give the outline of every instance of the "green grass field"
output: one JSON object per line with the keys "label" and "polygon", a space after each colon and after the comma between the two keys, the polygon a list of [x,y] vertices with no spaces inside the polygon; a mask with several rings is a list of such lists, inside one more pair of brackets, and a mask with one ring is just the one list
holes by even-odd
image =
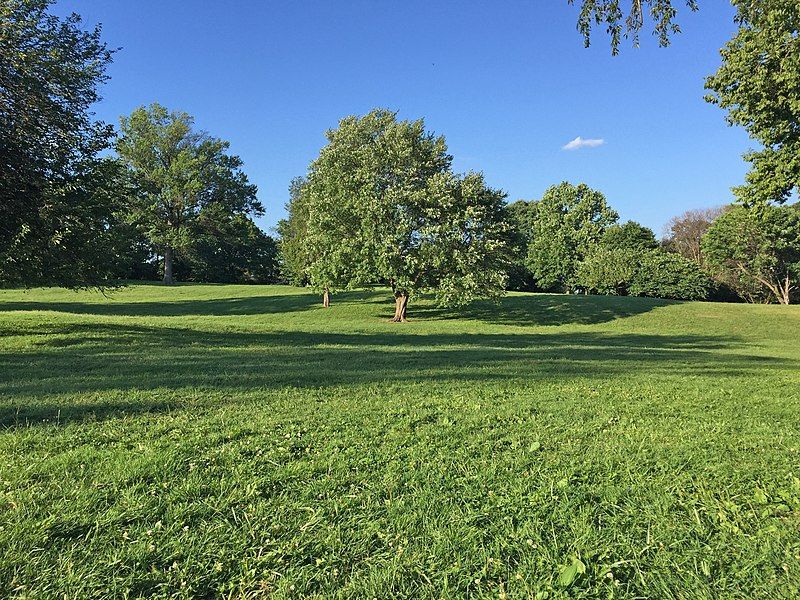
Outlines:
{"label": "green grass field", "polygon": [[632,298],[513,294],[497,305],[475,305],[460,318],[422,302],[411,303],[409,324],[389,324],[393,304],[383,291],[337,295],[328,311],[307,291],[288,287],[134,285],[109,295],[59,290],[0,291],[0,598],[191,598],[797,598],[800,594],[800,309],[793,307],[684,303]]}

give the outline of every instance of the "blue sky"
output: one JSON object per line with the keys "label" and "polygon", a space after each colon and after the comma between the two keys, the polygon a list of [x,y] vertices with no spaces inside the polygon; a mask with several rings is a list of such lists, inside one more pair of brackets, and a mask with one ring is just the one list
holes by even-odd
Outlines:
{"label": "blue sky", "polygon": [[[565,180],[586,183],[604,192],[623,219],[635,219],[661,233],[668,218],[685,210],[723,204],[733,199],[729,188],[742,182],[747,168],[740,154],[753,145],[742,130],[726,126],[722,110],[703,101],[703,81],[719,64],[719,49],[734,31],[733,11],[725,0],[705,0],[699,13],[681,13],[682,34],[665,50],[646,32],[639,50],[624,42],[620,57],[611,57],[606,35],[600,30],[587,50],[575,28],[577,8],[562,0],[512,1],[341,1],[59,0],[54,9],[56,13],[79,12],[88,24],[102,23],[106,43],[119,48],[96,114],[116,124],[120,115],[153,101],[194,114],[199,127],[231,142],[233,152],[241,156],[267,210],[259,225],[270,229],[283,215],[290,178],[302,174],[325,142],[324,132],[347,114],[362,114],[377,106],[397,110],[402,118],[424,118],[429,129],[446,136],[457,171],[482,170],[491,185],[507,191],[510,200],[538,198],[549,185]],[[604,143],[566,151],[562,147],[579,136]]]}

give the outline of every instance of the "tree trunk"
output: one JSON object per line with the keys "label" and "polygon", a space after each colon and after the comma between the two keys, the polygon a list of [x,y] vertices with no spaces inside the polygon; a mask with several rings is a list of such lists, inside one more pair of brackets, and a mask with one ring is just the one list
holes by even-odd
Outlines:
{"label": "tree trunk", "polygon": [[403,291],[395,291],[395,312],[394,316],[389,322],[407,322],[407,306],[409,298],[408,293]]}
{"label": "tree trunk", "polygon": [[329,308],[330,306],[330,296],[329,289],[325,288],[323,292],[323,307],[325,308]]}
{"label": "tree trunk", "polygon": [[173,276],[173,249],[170,247],[166,247],[164,251],[164,272],[163,283],[166,285],[171,285],[174,283]]}
{"label": "tree trunk", "polygon": [[783,281],[778,286],[780,290],[779,302],[782,304],[789,305],[791,301],[791,292],[794,286],[792,285],[788,273]]}

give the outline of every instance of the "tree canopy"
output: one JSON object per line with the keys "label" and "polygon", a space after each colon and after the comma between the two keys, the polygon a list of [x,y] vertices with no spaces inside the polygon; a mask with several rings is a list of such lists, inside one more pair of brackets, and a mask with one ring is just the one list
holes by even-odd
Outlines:
{"label": "tree canopy", "polygon": [[504,193],[487,187],[481,174],[454,175],[444,138],[425,131],[424,121],[400,121],[392,111],[377,109],[362,117],[348,117],[340,121],[338,128],[327,132],[328,142],[310,168],[301,196],[307,204],[308,278],[318,290],[348,289],[381,281],[390,284],[396,300],[395,321],[405,321],[407,302],[412,295],[430,290],[441,305],[458,306],[478,297],[496,296],[504,291],[509,228],[505,218]]}
{"label": "tree canopy", "polygon": [[668,252],[657,243],[653,231],[631,220],[622,225],[614,224],[606,229],[601,240],[579,264],[575,278],[577,285],[590,292],[603,294],[648,296],[675,299],[698,300],[707,298],[712,290],[712,282],[697,263],[676,254]]}
{"label": "tree canopy", "polygon": [[100,207],[109,190],[96,179],[108,170],[108,164],[96,161],[97,153],[108,145],[112,129],[92,117],[91,105],[100,99],[98,88],[106,79],[105,70],[113,54],[101,40],[99,27],[85,32],[78,14],[60,18],[47,12],[52,0],[6,0],[0,4],[0,281],[7,283],[51,283],[72,286],[101,284],[107,274],[107,255],[97,250],[91,230],[103,237],[98,223],[106,221],[112,207]]}
{"label": "tree canopy", "polygon": [[574,276],[579,265],[601,241],[607,228],[617,221],[619,215],[608,204],[604,195],[584,184],[575,185],[565,182],[547,189],[542,198],[528,209],[531,213],[527,218],[532,227],[527,236],[529,240],[526,264],[540,289],[551,291],[569,290],[575,283]]}
{"label": "tree canopy", "polygon": [[601,240],[601,244],[607,248],[614,249],[640,251],[654,249],[659,246],[658,242],[652,230],[634,221],[629,220],[622,224],[614,224],[609,226],[603,233]]}
{"label": "tree canopy", "polygon": [[274,283],[280,279],[277,242],[263,231],[245,214],[229,212],[216,204],[201,209],[193,226],[190,241],[179,260],[177,271],[191,281],[225,283]]}
{"label": "tree canopy", "polygon": [[609,247],[604,245],[599,246],[588,255],[578,266],[575,277],[576,285],[589,292],[606,295],[627,295],[629,287],[637,271],[636,267],[641,258],[633,249],[622,247]]}
{"label": "tree canopy", "polygon": [[742,126],[763,147],[744,154],[751,167],[744,185],[733,189],[739,200],[747,204],[773,202],[784,203],[800,185],[800,3],[781,0],[734,0],[737,10],[738,32],[721,51],[723,61],[717,73],[707,79],[706,86],[711,92],[707,99],[727,111],[727,119],[730,124]]}
{"label": "tree canopy", "polygon": [[308,211],[307,195],[303,194],[304,186],[307,180],[303,177],[295,177],[291,182],[289,188],[289,201],[285,206],[287,217],[279,221],[277,228],[280,239],[279,245],[282,274],[291,283],[298,285],[305,285],[308,281],[308,269],[311,263],[307,241]]}
{"label": "tree canopy", "polygon": [[658,250],[652,250],[647,252],[638,259],[628,289],[629,294],[637,296],[645,296],[670,299],[693,300],[707,299],[713,288],[711,280],[698,264],[679,255]]}
{"label": "tree canopy", "polygon": [[508,273],[508,289],[519,291],[536,291],[536,282],[526,263],[529,246],[533,229],[533,224],[536,218],[536,201],[519,200],[507,205],[507,213],[511,232],[510,237],[511,261]]}

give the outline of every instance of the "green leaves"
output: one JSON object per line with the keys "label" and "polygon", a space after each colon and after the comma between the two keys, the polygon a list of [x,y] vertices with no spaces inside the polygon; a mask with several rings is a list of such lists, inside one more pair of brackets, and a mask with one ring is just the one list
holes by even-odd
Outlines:
{"label": "green leaves", "polygon": [[229,215],[221,206],[210,206],[203,209],[199,213],[181,264],[188,268],[187,278],[194,281],[237,283],[275,283],[279,278],[277,255],[277,245],[274,239],[264,233],[248,216],[240,214]]}
{"label": "green leaves", "polygon": [[457,306],[478,297],[494,297],[502,293],[505,286],[509,227],[505,218],[503,193],[487,187],[481,174],[456,175],[452,172],[444,138],[425,131],[423,121],[398,121],[394,113],[378,109],[364,116],[343,118],[338,129],[328,132],[329,143],[312,164],[301,194],[291,202],[290,214],[297,214],[295,224],[305,221],[296,234],[303,237],[307,278],[316,289],[349,289],[381,281],[388,282],[396,293],[409,295],[432,290],[440,304]]}
{"label": "green leaves", "polygon": [[536,202],[535,216],[529,216],[531,230],[526,235],[530,240],[526,263],[541,290],[563,291],[574,285],[574,277],[579,264],[600,241],[607,227],[616,222],[618,215],[608,204],[603,194],[590,188],[584,184],[574,185],[564,182],[548,189],[540,201]]}
{"label": "green leaves", "polygon": [[288,214],[287,218],[279,221],[277,228],[280,239],[279,243],[282,274],[287,280],[295,285],[305,285],[308,281],[308,271],[311,261],[307,239],[307,234],[309,213],[308,204],[306,200],[308,196],[303,192],[306,181],[304,177],[295,177],[289,185],[290,200],[285,207]]}
{"label": "green leaves", "polygon": [[586,572],[586,566],[577,556],[572,559],[571,563],[562,567],[556,581],[557,585],[564,588],[570,587],[580,576]]}
{"label": "green leaves", "polygon": [[706,273],[694,262],[679,255],[658,250],[652,250],[639,257],[628,291],[631,295],[684,300],[702,300],[708,298],[712,288],[712,282]]}
{"label": "green leaves", "polygon": [[263,214],[263,207],[256,197],[257,188],[249,182],[241,168],[243,163],[239,157],[227,154],[228,142],[194,131],[194,119],[185,112],[170,111],[155,102],[148,107],[139,107],[128,117],[122,117],[120,121],[121,135],[116,144],[117,151],[127,167],[134,188],[128,212],[129,221],[137,225],[155,247],[162,251],[168,250],[187,251],[198,228],[198,216],[203,209],[208,213],[219,212],[223,218],[247,214]]}
{"label": "green leaves", "polygon": [[739,30],[721,51],[723,61],[718,71],[706,80],[706,88],[711,92],[706,99],[726,110],[729,124],[743,126],[750,136],[762,145],[762,149],[748,152],[744,157],[752,165],[745,184],[734,189],[739,200],[745,204],[784,203],[800,185],[800,36],[800,3],[781,0],[735,0]]}
{"label": "green leaves", "polygon": [[601,242],[604,247],[611,249],[619,249],[637,251],[649,250],[658,248],[659,244],[652,230],[634,221],[629,220],[623,224],[614,224],[610,226],[604,231]]}
{"label": "green leaves", "polygon": [[[95,233],[99,239],[107,233],[101,229],[95,232],[98,204],[107,197],[103,192],[93,196],[77,188],[106,168],[95,156],[106,147],[113,132],[112,128],[93,119],[91,107],[99,98],[98,88],[106,79],[105,70],[113,54],[101,40],[99,27],[85,31],[78,15],[61,18],[48,12],[50,0],[6,0],[0,4],[0,282],[7,284],[54,284],[75,287],[103,284],[107,280],[106,258],[87,242]],[[110,214],[114,207],[107,203],[103,211]]]}
{"label": "green leaves", "polygon": [[[639,46],[639,36],[648,15],[653,19],[653,32],[658,38],[661,47],[670,45],[670,37],[681,31],[675,20],[679,0],[640,0],[629,3],[631,8],[626,16],[623,11],[620,0],[581,0],[581,9],[578,21],[578,29],[584,37],[585,46],[589,47],[593,26],[604,25],[611,38],[611,46],[612,54],[618,54],[621,37],[631,38],[635,47]],[[686,0],[685,4],[691,11],[696,11],[698,7],[696,0]],[[568,0],[568,4],[573,4],[576,0]]]}
{"label": "green leaves", "polygon": [[630,249],[599,247],[580,263],[575,276],[576,284],[592,292],[610,295],[625,295],[636,272],[638,254]]}
{"label": "green leaves", "polygon": [[758,206],[752,208],[736,207],[718,218],[703,238],[702,247],[708,267],[717,279],[732,287],[744,298],[752,302],[775,301],[787,304],[795,298],[800,279],[800,212],[794,207]]}

